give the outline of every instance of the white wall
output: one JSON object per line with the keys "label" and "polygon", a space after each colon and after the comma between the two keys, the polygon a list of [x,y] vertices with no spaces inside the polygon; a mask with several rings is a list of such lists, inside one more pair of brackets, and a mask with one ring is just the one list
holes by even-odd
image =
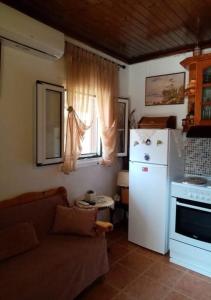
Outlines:
{"label": "white wall", "polygon": [[[182,119],[186,116],[187,112],[187,96],[184,104],[174,105],[145,106],[145,78],[151,76],[181,72],[185,72],[185,69],[179,63],[184,59],[192,55],[192,53],[186,53],[184,54],[176,55],[149,61],[132,65],[129,68],[129,93],[131,100],[131,109],[136,109],[135,117],[138,122],[142,116],[162,116],[177,115],[177,127],[180,128],[182,127]],[[186,72],[186,82],[188,82],[188,72]]]}
{"label": "white wall", "polygon": [[[113,167],[103,167],[98,165],[81,168],[69,175],[61,174],[59,165],[40,167],[36,167],[34,163],[34,144],[35,140],[34,131],[34,123],[35,111],[34,107],[35,101],[35,86],[36,80],[59,84],[64,84],[64,64],[62,59],[58,61],[50,61],[22,51],[5,46],[2,46],[0,97],[0,200],[18,195],[25,192],[43,190],[62,185],[66,187],[71,200],[82,194],[89,189],[94,189],[97,193],[102,194],[112,195],[115,189],[116,175],[121,165],[120,159]],[[128,94],[127,89],[127,85],[124,79],[120,86],[120,95]],[[121,70],[121,77],[125,79],[125,76]],[[124,86],[124,91],[121,93],[122,86]]]}

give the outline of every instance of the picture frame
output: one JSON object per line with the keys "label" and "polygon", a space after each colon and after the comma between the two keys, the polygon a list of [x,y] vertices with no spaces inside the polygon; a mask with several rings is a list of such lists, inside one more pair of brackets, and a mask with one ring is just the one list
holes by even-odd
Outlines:
{"label": "picture frame", "polygon": [[37,81],[36,84],[36,165],[41,166],[62,163],[64,156],[64,87],[57,85],[40,81]]}
{"label": "picture frame", "polygon": [[145,106],[166,105],[184,104],[184,100],[185,94],[184,96],[185,82],[185,72],[178,72],[180,73],[176,73],[160,75],[148,77],[146,77],[145,82]]}

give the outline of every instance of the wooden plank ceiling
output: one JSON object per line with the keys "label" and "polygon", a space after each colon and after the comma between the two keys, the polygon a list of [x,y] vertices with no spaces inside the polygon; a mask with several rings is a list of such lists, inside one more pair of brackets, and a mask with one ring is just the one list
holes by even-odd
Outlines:
{"label": "wooden plank ceiling", "polygon": [[211,45],[211,0],[53,0],[49,1],[39,0],[7,0],[3,2],[63,32],[67,35],[91,46],[125,62],[130,64],[185,51],[192,50],[198,40],[201,47],[207,47]]}

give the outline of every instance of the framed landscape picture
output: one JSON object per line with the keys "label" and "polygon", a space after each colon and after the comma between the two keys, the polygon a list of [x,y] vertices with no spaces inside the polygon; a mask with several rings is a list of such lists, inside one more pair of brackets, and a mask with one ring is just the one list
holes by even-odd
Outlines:
{"label": "framed landscape picture", "polygon": [[145,86],[145,106],[161,105],[182,104],[184,103],[184,98],[185,76],[185,72],[180,72],[182,73],[178,73],[163,75],[154,76],[150,77],[146,77]]}

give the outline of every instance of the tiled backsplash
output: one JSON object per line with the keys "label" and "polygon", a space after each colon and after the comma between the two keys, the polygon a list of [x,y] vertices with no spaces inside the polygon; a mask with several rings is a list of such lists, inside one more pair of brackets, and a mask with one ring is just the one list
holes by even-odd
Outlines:
{"label": "tiled backsplash", "polygon": [[206,138],[188,138],[186,139],[184,151],[185,149],[185,173],[188,174],[198,175],[211,176],[211,137],[210,139]]}

